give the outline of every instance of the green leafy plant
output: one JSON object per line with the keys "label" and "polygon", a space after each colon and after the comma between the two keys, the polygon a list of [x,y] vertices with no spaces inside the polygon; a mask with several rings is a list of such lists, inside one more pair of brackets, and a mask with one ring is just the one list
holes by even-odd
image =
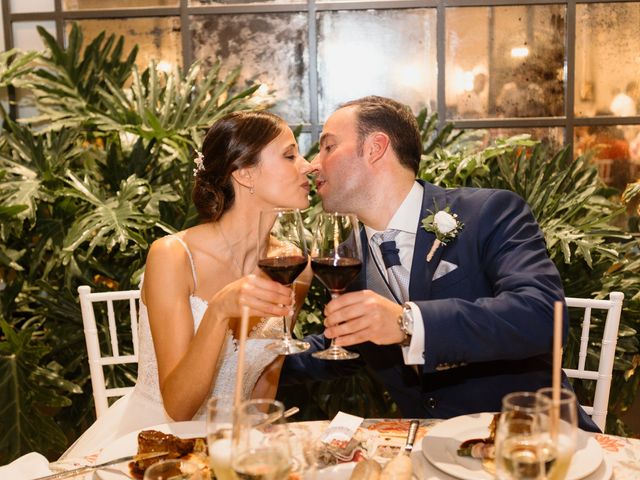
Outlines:
{"label": "green leafy plant", "polygon": [[[0,86],[20,86],[38,111],[32,118],[15,121],[2,110],[3,134],[0,138],[0,314],[4,319],[0,341],[0,410],[2,414],[2,463],[34,449],[55,458],[94,420],[86,351],[76,289],[82,283],[99,290],[136,288],[149,245],[156,238],[197,223],[197,215],[190,200],[194,151],[209,126],[222,115],[235,110],[264,108],[252,95],[259,86],[235,90],[239,69],[221,77],[219,64],[205,72],[197,62],[186,71],[158,72],[153,63],[141,73],[135,63],[137,48],[123,52],[124,38],[100,34],[85,47],[81,30],[74,25],[64,48],[42,28],[38,30],[47,49],[42,53],[13,51],[0,55]],[[135,372],[122,369],[106,372],[108,382],[118,385],[135,378]]]}

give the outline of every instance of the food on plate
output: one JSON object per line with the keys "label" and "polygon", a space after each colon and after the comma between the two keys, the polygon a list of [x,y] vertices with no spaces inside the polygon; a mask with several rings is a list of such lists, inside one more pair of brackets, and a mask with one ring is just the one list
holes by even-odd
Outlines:
{"label": "food on plate", "polygon": [[335,438],[328,441],[319,442],[317,453],[318,467],[322,468],[340,463],[353,462],[357,462],[367,458],[371,458],[376,451],[379,443],[378,435],[375,433],[362,428],[358,428],[353,436],[348,440]]}
{"label": "food on plate", "polygon": [[494,476],[496,472],[495,461],[495,437],[497,424],[501,413],[493,414],[492,420],[489,426],[489,437],[480,439],[470,439],[462,442],[457,451],[458,456],[467,456],[481,460],[482,467]]}
{"label": "food on plate", "polygon": [[161,460],[170,459],[182,459],[192,461],[200,466],[208,472],[209,468],[207,453],[206,438],[188,438],[184,439],[171,434],[167,434],[156,430],[143,430],[138,435],[138,455],[146,453],[159,452],[168,452],[164,455],[130,462],[129,467],[131,473],[134,478],[142,479],[145,471],[149,466]]}
{"label": "food on plate", "polygon": [[489,426],[489,436],[486,438],[482,438],[468,439],[461,443],[457,451],[458,456],[468,456],[480,459],[491,458],[495,458],[495,444],[494,446],[496,429],[500,414],[498,413],[493,415],[492,420]]}
{"label": "food on plate", "polygon": [[379,463],[374,460],[370,459],[366,459],[361,461],[356,465],[351,474],[350,480],[379,480],[380,476],[382,470]]}
{"label": "food on plate", "polygon": [[411,457],[407,454],[401,453],[389,461],[385,466],[380,475],[380,480],[411,480],[413,472]]}

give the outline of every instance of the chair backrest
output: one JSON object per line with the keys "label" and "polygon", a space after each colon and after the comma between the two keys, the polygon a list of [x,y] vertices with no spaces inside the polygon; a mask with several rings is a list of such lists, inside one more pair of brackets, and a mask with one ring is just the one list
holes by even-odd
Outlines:
{"label": "chair backrest", "polygon": [[[108,398],[122,396],[133,389],[133,387],[107,388],[103,367],[109,365],[138,363],[138,338],[137,315],[140,290],[117,291],[92,293],[90,286],[80,286],[78,289],[87,348],[95,408],[97,418],[105,413],[109,407]],[[133,354],[121,355],[121,347],[119,343],[115,309],[113,303],[118,301],[127,301],[129,305],[128,312],[129,312]],[[101,352],[98,326],[96,322],[96,310],[94,304],[102,301],[106,306],[106,324],[107,330],[102,329],[103,332],[107,332],[108,342],[110,346],[110,352],[105,354]],[[100,318],[100,322],[104,322],[104,318]],[[99,311],[104,312],[103,306]]]}
{"label": "chair backrest", "polygon": [[[605,428],[612,375],[620,318],[624,294],[620,292],[611,292],[608,300],[601,300],[566,297],[566,303],[569,308],[579,308],[584,309],[577,369],[564,369],[567,376],[571,378],[594,380],[596,384],[593,406],[582,406],[585,412],[589,414],[598,427],[604,432]],[[598,370],[587,370],[585,366],[589,341],[592,309],[607,310],[599,358]]]}

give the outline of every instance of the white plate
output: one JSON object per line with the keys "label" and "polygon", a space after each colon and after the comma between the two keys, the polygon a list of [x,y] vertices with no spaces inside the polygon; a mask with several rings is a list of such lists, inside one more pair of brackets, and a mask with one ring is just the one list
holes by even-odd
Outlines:
{"label": "white plate", "polygon": [[317,471],[315,478],[317,480],[349,480],[352,472],[356,465],[355,461],[354,462],[346,463],[340,464],[322,469]]}
{"label": "white plate", "polygon": [[[126,456],[137,454],[137,437],[140,430],[137,430],[121,437],[111,443],[102,450],[96,459],[96,463],[100,463]],[[142,430],[155,430],[174,435],[183,438],[205,437],[206,427],[205,422],[199,421],[187,421],[156,425]],[[101,470],[97,472],[98,476],[103,480],[123,480],[122,472],[130,476],[128,463],[125,463],[111,467],[107,470]]]}
{"label": "white plate", "polygon": [[[491,480],[495,478],[484,470],[479,460],[468,457],[461,457],[457,455],[457,449],[463,441],[473,438],[486,438],[489,434],[488,428],[493,416],[492,412],[466,415],[446,420],[432,427],[422,441],[422,451],[426,458],[439,469],[454,477],[465,480]],[[567,476],[567,480],[576,480],[581,479],[594,472],[601,465],[603,458],[602,449],[596,440],[586,432],[579,430],[577,450],[573,457]]]}

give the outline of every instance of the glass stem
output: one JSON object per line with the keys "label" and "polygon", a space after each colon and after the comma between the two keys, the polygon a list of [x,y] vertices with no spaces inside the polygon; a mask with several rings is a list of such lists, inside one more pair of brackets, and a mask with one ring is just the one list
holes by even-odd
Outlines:
{"label": "glass stem", "polygon": [[[290,333],[288,324],[292,315],[284,315],[283,318],[283,338],[286,342],[292,338]],[[289,285],[292,291],[293,299],[293,303],[291,308],[295,313],[295,283]]]}
{"label": "glass stem", "polygon": [[[340,292],[338,291],[331,291],[330,293],[332,301],[340,296]],[[331,339],[330,346],[329,348],[335,349],[340,348],[335,345],[335,337]]]}

